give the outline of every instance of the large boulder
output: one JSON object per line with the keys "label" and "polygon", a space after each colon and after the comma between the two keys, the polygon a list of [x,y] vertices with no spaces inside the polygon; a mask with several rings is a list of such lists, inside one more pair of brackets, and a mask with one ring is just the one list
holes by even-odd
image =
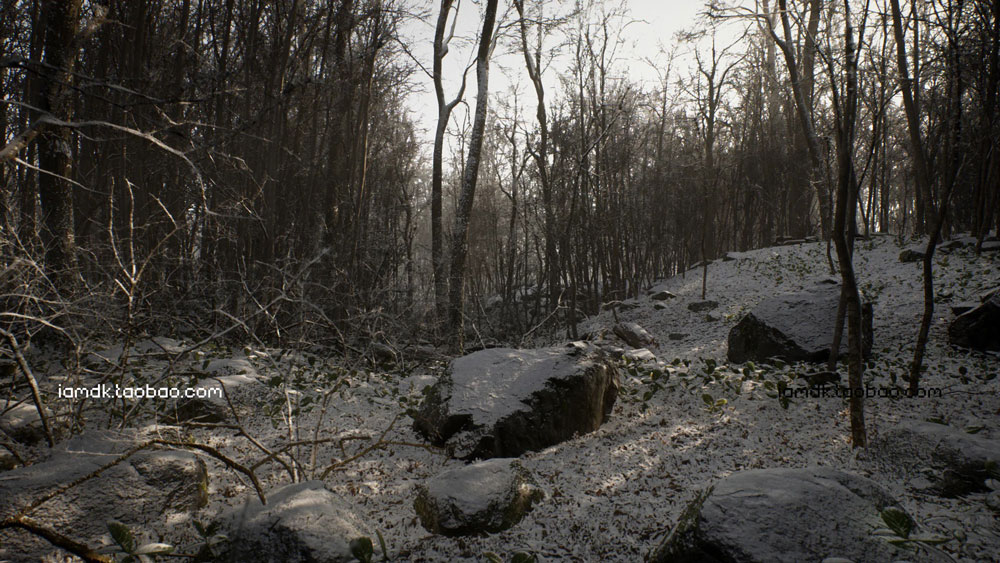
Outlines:
{"label": "large boulder", "polygon": [[677,523],[650,559],[657,563],[794,563],[839,558],[857,561],[877,561],[914,560],[915,553],[895,546],[872,531],[886,526],[881,514],[889,508],[916,530],[911,517],[896,507],[896,502],[874,482],[866,478],[829,468],[816,467],[803,469],[764,469],[736,473],[701,492],[685,510]]}
{"label": "large boulder", "polygon": [[515,458],[495,458],[447,471],[418,486],[414,507],[424,528],[433,533],[454,536],[499,532],[517,524],[534,504],[545,495],[536,485],[531,475]]}
{"label": "large boulder", "polygon": [[1000,441],[969,433],[951,426],[925,421],[905,420],[880,436],[873,449],[891,466],[906,472],[908,477],[923,472],[929,479],[928,492],[950,498],[976,492],[985,492],[989,490],[986,484],[987,479],[1000,478],[997,473],[1000,462]]}
{"label": "large boulder", "polygon": [[[764,300],[741,320],[730,332],[728,338],[728,358],[730,362],[765,361],[773,357],[792,362],[821,362],[829,360],[840,293],[840,286],[833,284],[818,284],[813,288],[800,292],[777,295]],[[872,305],[865,302],[862,307],[863,349],[865,358],[870,357],[873,339],[872,318]],[[846,353],[848,337],[845,321],[840,354]]]}
{"label": "large boulder", "polygon": [[[88,545],[99,545],[107,535],[107,521],[116,520],[144,530],[155,519],[167,512],[167,518],[175,518],[176,513],[190,513],[207,502],[208,476],[205,462],[195,453],[179,450],[142,450],[122,460],[121,456],[143,442],[146,438],[132,434],[88,431],[56,445],[46,459],[33,464],[5,471],[0,482],[0,519],[5,518],[61,486],[80,481],[77,485],[51,499],[32,512],[32,517],[52,528]],[[17,532],[3,531],[0,535],[0,560],[40,561],[55,549],[51,544],[34,536]],[[84,479],[104,466],[109,466],[93,478]]]}
{"label": "large boulder", "polygon": [[588,347],[554,347],[531,350],[499,348],[480,351],[454,360],[449,369],[428,391],[419,411],[413,413],[415,429],[437,445],[452,447],[456,456],[464,459],[518,456],[527,451],[535,451],[597,429],[609,416],[618,394],[619,378],[613,364],[603,358],[599,352]]}
{"label": "large boulder", "polygon": [[1000,351],[1000,292],[995,292],[980,305],[956,317],[951,323],[948,330],[949,342],[954,345],[984,351]]}
{"label": "large boulder", "polygon": [[267,506],[254,496],[241,507],[224,515],[223,520],[229,539],[229,549],[224,560],[233,562],[254,561],[280,561],[292,563],[344,563],[356,561],[350,549],[351,541],[363,536],[364,526],[343,500],[327,489],[322,481],[310,481],[283,486],[266,494]]}

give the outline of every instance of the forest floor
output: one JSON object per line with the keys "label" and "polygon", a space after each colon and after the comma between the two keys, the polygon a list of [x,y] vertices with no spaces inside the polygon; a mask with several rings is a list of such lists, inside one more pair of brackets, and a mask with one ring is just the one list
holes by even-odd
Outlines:
{"label": "forest floor", "polygon": [[[327,474],[327,486],[350,502],[360,519],[385,539],[391,561],[482,561],[487,551],[509,559],[514,552],[530,552],[540,560],[639,561],[660,543],[696,491],[736,471],[755,468],[829,466],[865,475],[885,487],[929,535],[950,539],[939,547],[958,561],[994,561],[1000,550],[1000,518],[986,505],[984,493],[948,500],[920,491],[928,484],[920,475],[908,475],[878,453],[878,438],[902,419],[934,419],[1000,440],[1000,356],[955,349],[947,344],[947,323],[954,317],[948,305],[974,301],[1000,278],[1000,256],[995,251],[978,257],[967,248],[936,256],[935,285],[939,295],[922,384],[942,391],[942,398],[878,398],[866,400],[866,424],[873,447],[862,451],[851,448],[846,401],[838,398],[777,400],[773,387],[794,380],[806,367],[793,365],[728,366],[726,356],[728,331],[759,301],[774,294],[798,290],[830,276],[824,243],[806,243],[738,253],[709,265],[707,298],[720,303],[714,311],[694,313],[686,305],[701,298],[700,268],[657,284],[677,296],[661,303],[640,297],[632,309],[617,312],[618,321],[639,322],[658,342],[649,348],[666,377],[651,378],[651,365],[628,364],[622,368],[622,390],[609,421],[597,431],[523,457],[523,465],[535,475],[547,496],[516,527],[495,535],[457,539],[431,535],[420,526],[412,506],[416,484],[462,462],[414,445],[422,443],[405,412],[419,402],[423,388],[432,383],[445,365],[410,364],[390,370],[348,369],[321,355],[247,347],[242,350],[211,347],[192,360],[191,370],[242,374],[262,382],[232,395],[246,431],[264,444],[279,444],[290,438],[347,438],[340,448],[334,440],[317,449],[299,447],[305,477],[318,477],[331,461],[348,458],[380,438],[397,443],[373,449]],[[865,297],[874,303],[874,349],[864,380],[873,387],[903,385],[922,311],[921,264],[898,262],[903,243],[889,236],[857,242],[856,268]],[[183,548],[196,542],[192,521],[208,522],[254,492],[242,478],[209,458],[209,505],[194,513],[153,513],[133,531],[146,539],[162,539]],[[152,436],[185,437],[212,446],[245,464],[261,458],[259,449],[231,429],[170,426],[144,416],[124,430],[140,438]],[[265,488],[289,482],[289,474],[278,464],[268,463],[257,469]],[[610,333],[615,316],[610,310],[583,322],[581,332]],[[161,372],[165,359],[135,359],[137,369]],[[18,560],[15,544],[0,545],[0,559]],[[338,390],[322,409],[323,392],[339,382]],[[95,412],[93,427],[107,427],[108,418]],[[56,362],[37,371],[59,377]],[[299,409],[290,430],[287,406]],[[110,543],[108,535],[88,540]]]}

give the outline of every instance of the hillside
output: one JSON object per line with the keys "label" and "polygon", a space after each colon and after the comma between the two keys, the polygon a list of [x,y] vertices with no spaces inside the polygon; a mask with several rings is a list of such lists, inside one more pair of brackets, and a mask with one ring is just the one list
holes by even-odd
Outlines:
{"label": "hillside", "polygon": [[[794,365],[727,365],[726,340],[729,329],[764,297],[807,287],[829,276],[823,243],[806,243],[741,253],[710,265],[707,297],[720,305],[709,312],[691,312],[686,305],[700,299],[701,269],[656,284],[676,297],[659,302],[644,297],[586,320],[580,329],[612,346],[622,346],[610,332],[615,321],[640,323],[657,340],[649,349],[657,359],[639,355],[620,364],[622,388],[610,419],[597,431],[522,457],[523,466],[535,475],[546,496],[517,526],[495,535],[455,539],[429,534],[419,525],[412,506],[416,485],[461,463],[423,446],[404,410],[418,403],[423,388],[434,381],[444,364],[411,362],[380,370],[340,367],[319,355],[247,347],[242,351],[214,347],[185,362],[189,371],[226,376],[240,418],[229,425],[171,425],[140,411],[120,434],[106,434],[108,405],[91,403],[87,433],[58,449],[50,462],[0,473],[0,487],[9,492],[29,482],[41,487],[65,483],[78,475],[80,460],[114,442],[129,443],[154,437],[200,441],[249,466],[262,455],[238,430],[271,447],[289,440],[325,439],[314,459],[308,446],[297,447],[304,475],[317,477],[332,459],[349,461],[330,470],[323,480],[365,525],[365,535],[382,534],[393,561],[483,560],[484,553],[531,552],[541,560],[638,561],[656,547],[700,488],[742,469],[830,466],[869,477],[887,489],[930,536],[949,540],[939,547],[959,561],[990,561],[1000,549],[1000,525],[983,492],[950,499],[927,494],[925,477],[907,473],[897,448],[884,448],[880,438],[902,419],[934,420],[992,439],[1000,439],[999,357],[948,347],[945,334],[952,304],[974,300],[996,282],[1000,266],[995,252],[976,257],[969,249],[958,249],[937,258],[938,303],[923,385],[943,390],[941,398],[874,398],[865,402],[871,449],[855,452],[848,442],[846,402],[842,399],[795,398],[782,405],[773,389],[778,382],[792,383],[808,368]],[[874,353],[864,375],[872,388],[902,384],[921,311],[919,264],[898,262],[901,247],[895,239],[881,236],[859,242],[856,264],[865,296],[874,303]],[[127,477],[102,483],[109,515],[122,519],[142,538],[169,542],[188,553],[197,542],[192,522],[209,522],[254,493],[251,487],[211,456],[206,456],[209,505],[195,510],[166,510],[135,498]],[[72,491],[35,511],[34,518],[97,545],[111,541],[103,529],[104,514],[89,513],[86,503],[74,513]],[[182,341],[161,338],[139,347],[133,366],[153,375],[165,369],[168,353],[182,348]],[[0,557],[19,561],[19,550],[37,554],[52,551],[51,546],[7,531],[0,546]],[[262,463],[257,471],[265,489],[289,482],[289,473],[277,463]],[[54,379],[59,371],[55,361],[38,369]],[[119,502],[139,503],[133,511],[117,508]],[[289,425],[288,409],[299,412]],[[31,455],[44,455],[40,444]]]}

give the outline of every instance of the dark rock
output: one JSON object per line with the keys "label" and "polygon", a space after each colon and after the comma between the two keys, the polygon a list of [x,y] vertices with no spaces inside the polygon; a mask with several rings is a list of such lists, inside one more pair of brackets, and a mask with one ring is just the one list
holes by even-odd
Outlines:
{"label": "dark rock", "polygon": [[965,313],[970,311],[979,305],[972,303],[962,303],[951,306],[951,311],[955,316],[959,316]]}
{"label": "dark rock", "polygon": [[[771,358],[780,358],[789,362],[823,362],[829,359],[840,292],[839,285],[818,285],[812,289],[795,293],[778,295],[764,300],[741,320],[730,332],[728,338],[728,358],[730,362],[765,361]],[[869,302],[862,305],[863,350],[865,358],[870,357],[873,337],[872,322],[872,307]],[[841,355],[846,353],[848,337],[846,318],[841,347]]]}
{"label": "dark rock", "polygon": [[641,348],[655,343],[655,339],[642,327],[636,323],[622,323],[614,325],[613,330],[614,334],[620,338],[625,343],[634,348]]}
{"label": "dark rock", "polygon": [[905,248],[899,255],[899,261],[903,263],[907,263],[918,262],[923,260],[925,255],[923,251],[917,249],[911,248]]}
{"label": "dark rock", "polygon": [[696,301],[688,304],[687,307],[690,311],[695,312],[701,312],[705,311],[712,310],[718,307],[718,302],[711,300],[705,300],[701,301]]}
{"label": "dark rock", "polygon": [[464,459],[518,456],[525,452],[538,450],[595,430],[607,420],[618,394],[619,377],[614,366],[598,351],[582,353],[566,346],[531,350],[493,349],[464,356],[453,361],[448,372],[429,390],[418,412],[414,413],[414,428],[437,445],[453,448],[456,456]]}
{"label": "dark rock", "polygon": [[425,485],[418,485],[414,508],[424,528],[433,533],[451,536],[475,535],[500,532],[517,524],[524,516],[544,495],[530,474],[515,458],[496,458],[447,471],[431,479]]}
{"label": "dark rock", "polygon": [[650,299],[658,301],[662,301],[670,299],[674,299],[676,296],[672,293],[668,291],[664,290],[660,290],[650,295]]}
{"label": "dark rock", "polygon": [[927,491],[943,497],[951,498],[975,492],[985,492],[989,490],[985,483],[987,479],[998,477],[997,473],[1000,462],[1000,441],[969,433],[947,425],[924,421],[906,420],[881,435],[874,448],[887,462],[909,474],[917,472],[917,466],[931,468],[932,485]]}
{"label": "dark rock", "polygon": [[667,309],[667,307],[664,303],[660,302],[657,302],[653,304],[653,308],[656,310],[663,310]]}
{"label": "dark rock", "polygon": [[[891,561],[912,557],[913,552],[893,545],[871,531],[886,527],[881,516],[882,511],[896,507],[896,502],[874,482],[866,478],[828,468],[818,467],[803,469],[764,469],[736,473],[703,491],[688,505],[675,526],[650,559],[657,563],[766,563],[794,563],[823,560],[833,555],[857,561]],[[916,527],[911,517],[900,510],[900,514]],[[933,556],[929,561],[941,560]]]}
{"label": "dark rock", "polygon": [[322,481],[309,481],[284,486],[267,493],[267,505],[263,506],[255,494],[241,507],[223,516],[230,540],[229,550],[224,559],[232,562],[257,561],[280,561],[294,563],[346,563],[356,561],[350,550],[350,541],[366,535],[362,524],[346,503],[326,488]]}
{"label": "dark rock", "polygon": [[984,351],[1000,351],[1000,293],[994,293],[990,299],[977,307],[956,317],[951,323],[948,330],[949,342],[953,345]]}
{"label": "dark rock", "polygon": [[828,385],[838,384],[841,380],[841,376],[838,372],[832,371],[819,371],[821,372],[816,372],[801,374],[801,377],[807,380],[810,386],[816,387]]}
{"label": "dark rock", "polygon": [[685,333],[670,333],[667,337],[671,340],[677,341],[678,340],[682,340],[688,337],[689,335]]}

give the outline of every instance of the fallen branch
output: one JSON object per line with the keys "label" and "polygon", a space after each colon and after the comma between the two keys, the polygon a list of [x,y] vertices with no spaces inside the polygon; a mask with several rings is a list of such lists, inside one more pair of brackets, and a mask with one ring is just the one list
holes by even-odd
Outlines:
{"label": "fallen branch", "polygon": [[105,555],[99,554],[86,545],[70,538],[42,525],[23,515],[15,515],[0,521],[0,529],[22,529],[46,540],[53,545],[75,555],[88,563],[111,563],[112,559]]}
{"label": "fallen branch", "polygon": [[24,373],[31,389],[32,398],[38,413],[49,447],[54,447],[54,438],[46,415],[44,411],[44,407],[37,382],[27,362],[22,353],[18,342],[14,334],[4,329],[0,328],[0,335],[6,338],[11,347],[18,365]]}

